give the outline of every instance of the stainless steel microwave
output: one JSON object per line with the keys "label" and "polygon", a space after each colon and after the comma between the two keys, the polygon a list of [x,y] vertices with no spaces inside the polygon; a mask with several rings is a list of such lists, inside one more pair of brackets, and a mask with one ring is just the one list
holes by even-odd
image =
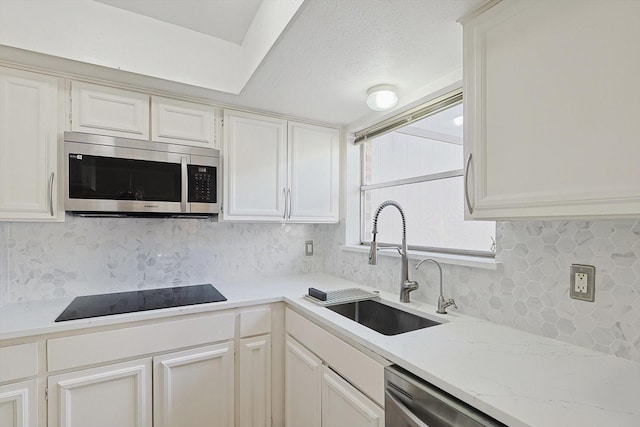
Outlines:
{"label": "stainless steel microwave", "polygon": [[88,216],[210,216],[219,213],[220,177],[220,159],[218,150],[72,132],[65,132],[64,139],[65,171],[65,210]]}

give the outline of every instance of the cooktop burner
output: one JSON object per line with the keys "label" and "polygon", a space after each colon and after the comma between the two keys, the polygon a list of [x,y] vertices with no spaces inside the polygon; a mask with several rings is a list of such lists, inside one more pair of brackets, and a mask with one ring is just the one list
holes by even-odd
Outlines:
{"label": "cooktop burner", "polygon": [[210,284],[197,285],[168,288],[151,289],[145,290],[84,296],[76,297],[54,322],[56,322],[143,311],[182,306],[223,301],[227,300],[215,287]]}

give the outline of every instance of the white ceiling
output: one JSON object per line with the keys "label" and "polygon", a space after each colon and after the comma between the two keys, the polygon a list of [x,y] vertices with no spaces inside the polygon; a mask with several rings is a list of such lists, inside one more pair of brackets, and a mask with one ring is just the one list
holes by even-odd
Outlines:
{"label": "white ceiling", "polygon": [[[62,19],[81,4],[103,5],[101,11],[106,13],[105,5],[118,6],[117,11],[136,9],[131,19],[143,12],[146,26],[156,22],[166,26],[167,31],[157,35],[157,43],[146,33],[144,55],[153,55],[155,69],[143,63],[136,69],[118,61],[137,40],[112,42],[105,27],[93,31],[91,25],[72,22],[66,26],[83,34],[74,34],[74,44],[87,40],[82,60],[58,53],[58,48],[69,44],[52,41],[59,34],[41,30],[42,23],[30,25],[34,17],[50,0],[0,0],[0,44],[75,60],[71,62],[50,56],[46,58],[50,66],[72,71],[73,62],[82,70],[95,63],[92,73],[99,77],[213,100],[223,104],[271,112],[313,121],[350,127],[390,115],[370,111],[366,105],[366,90],[376,84],[392,84],[398,88],[399,102],[396,111],[462,78],[462,27],[456,21],[466,13],[482,4],[485,0],[307,0],[300,6],[289,0],[104,0],[99,3],[86,0],[54,0],[66,7]],[[218,70],[233,70],[236,58],[217,49],[194,49],[193,45],[184,46],[165,35],[182,25],[205,36],[213,40],[241,40],[249,17],[266,7],[288,7],[289,15],[283,31],[269,34],[275,42],[261,47],[264,54],[246,76],[230,85],[241,89],[224,91],[200,82],[210,78]],[[170,47],[187,52],[192,63],[178,61],[167,54]],[[32,48],[36,31],[42,31],[49,50]],[[13,26],[11,12],[21,8],[28,18]],[[99,61],[99,55],[107,48],[113,48],[114,61]],[[92,43],[103,43],[104,48],[91,50]],[[26,47],[17,44],[16,39],[27,40]],[[254,32],[252,41],[260,40],[259,32]],[[172,74],[153,73],[172,69]],[[226,25],[237,19],[243,24]],[[52,8],[47,10],[47,15],[57,12]],[[116,30],[126,31],[120,23]],[[12,52],[0,52],[5,58]],[[255,27],[257,22],[249,22],[249,27]]]}
{"label": "white ceiling", "polygon": [[248,29],[260,6],[262,0],[114,0],[94,0],[99,2],[135,13],[147,16],[165,22],[186,28],[218,38],[240,45]]}

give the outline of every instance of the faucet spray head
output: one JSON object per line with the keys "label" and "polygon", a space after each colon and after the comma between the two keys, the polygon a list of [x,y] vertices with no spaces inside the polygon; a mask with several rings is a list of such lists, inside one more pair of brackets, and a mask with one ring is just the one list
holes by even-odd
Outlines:
{"label": "faucet spray head", "polygon": [[377,265],[377,249],[376,234],[373,234],[373,238],[371,242],[371,245],[369,255],[369,265]]}

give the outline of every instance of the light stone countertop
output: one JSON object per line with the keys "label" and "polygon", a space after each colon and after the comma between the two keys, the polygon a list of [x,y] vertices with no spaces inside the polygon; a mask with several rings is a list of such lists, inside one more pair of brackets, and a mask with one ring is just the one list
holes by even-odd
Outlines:
{"label": "light stone countertop", "polygon": [[384,336],[301,297],[309,286],[327,290],[366,286],[323,274],[297,276],[251,280],[233,283],[212,283],[229,301],[223,302],[134,313],[58,323],[52,322],[72,299],[64,299],[6,305],[0,308],[0,347],[4,340],[91,327],[109,325],[266,303],[285,301],[293,309],[359,347],[364,347],[401,366],[509,426],[537,426],[552,427],[595,426],[640,427],[640,363],[630,361],[456,313],[454,308],[446,315],[437,315],[433,305],[416,302],[405,304],[397,303],[398,295],[381,292],[381,297],[388,304],[447,322],[437,326],[394,336]]}

